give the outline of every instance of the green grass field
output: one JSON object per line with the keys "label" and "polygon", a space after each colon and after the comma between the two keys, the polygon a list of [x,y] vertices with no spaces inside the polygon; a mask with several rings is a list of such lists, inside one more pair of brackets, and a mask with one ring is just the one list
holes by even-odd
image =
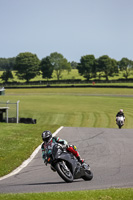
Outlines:
{"label": "green grass field", "polygon": [[0,194],[0,200],[63,200],[61,199],[66,200],[132,200],[133,198],[133,189],[109,189],[105,190],[101,190],[83,191],[65,192],[44,193],[18,194]]}
{"label": "green grass field", "polygon": [[[0,102],[10,100],[10,102],[15,102],[20,99],[20,117],[29,117],[37,119],[37,124],[12,124],[0,123],[0,177],[10,172],[22,163],[33,151],[41,142],[41,134],[44,130],[48,129],[53,132],[61,126],[84,127],[96,127],[113,128],[117,128],[115,121],[115,116],[117,111],[123,107],[126,118],[125,124],[123,128],[133,128],[133,97],[130,95],[133,95],[133,89],[128,89],[88,88],[61,88],[55,89],[48,88],[44,89],[7,89],[5,92],[5,96],[0,96]],[[126,200],[133,198],[133,190],[119,190],[115,191],[111,190],[109,195],[105,193],[102,197],[96,195],[87,197],[93,193],[93,191],[88,191],[83,194],[83,199],[123,199],[127,196]],[[33,194],[23,194],[19,195],[4,195],[0,195],[0,199],[32,199],[44,198],[43,194],[36,194],[33,198]],[[65,193],[67,199],[71,199],[67,197],[71,194],[73,199],[78,199],[78,196],[73,193]],[[120,197],[116,198],[112,196],[116,191]],[[45,194],[46,199],[52,199],[49,194]],[[123,96],[117,96],[119,95],[125,95]],[[8,161],[12,160],[12,162]]]}

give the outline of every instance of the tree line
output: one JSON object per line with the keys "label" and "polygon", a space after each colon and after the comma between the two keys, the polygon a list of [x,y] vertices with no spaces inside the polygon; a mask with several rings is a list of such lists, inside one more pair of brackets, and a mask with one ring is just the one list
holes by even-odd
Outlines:
{"label": "tree line", "polygon": [[111,58],[107,55],[99,56],[101,57],[97,58],[96,59],[94,55],[88,55],[82,56],[79,63],[72,61],[73,62],[68,62],[68,60],[61,54],[56,52],[52,53],[48,56],[41,59],[40,61],[36,54],[33,54],[29,52],[25,52],[23,53],[19,53],[16,57],[10,58],[0,58],[0,70],[4,72],[3,73],[0,78],[5,82],[8,82],[9,79],[13,79],[13,76],[12,71],[14,70],[19,80],[24,80],[27,82],[34,78],[38,75],[42,75],[42,78],[47,79],[47,80],[52,78],[53,71],[55,71],[57,78],[57,80],[60,80],[63,70],[67,70],[69,72],[73,69],[77,69],[80,75],[81,75],[87,80],[89,80],[93,78],[97,78],[97,76],[99,80],[101,77],[105,77],[106,80],[109,80],[109,77],[112,77],[119,74],[119,72],[123,72],[123,76],[126,80],[132,73],[133,67],[133,61],[128,59],[129,58],[124,57],[119,61],[116,60]]}

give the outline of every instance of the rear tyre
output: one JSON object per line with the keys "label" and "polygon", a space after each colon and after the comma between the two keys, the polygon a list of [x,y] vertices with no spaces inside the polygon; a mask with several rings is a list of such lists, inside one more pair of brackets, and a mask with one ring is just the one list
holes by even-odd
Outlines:
{"label": "rear tyre", "polygon": [[73,182],[73,176],[70,170],[67,166],[65,162],[64,161],[60,161],[62,162],[56,163],[55,167],[57,171],[57,172],[62,179],[66,182],[68,183]]}

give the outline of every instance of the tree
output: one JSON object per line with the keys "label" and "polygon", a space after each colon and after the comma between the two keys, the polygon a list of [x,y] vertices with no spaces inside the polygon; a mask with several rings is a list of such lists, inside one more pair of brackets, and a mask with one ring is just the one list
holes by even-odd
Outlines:
{"label": "tree", "polygon": [[50,78],[52,78],[53,69],[53,65],[51,64],[49,56],[47,56],[47,57],[42,59],[40,65],[42,73],[42,77],[45,78],[47,78],[47,80]]}
{"label": "tree", "polygon": [[109,56],[105,55],[102,56],[97,59],[97,71],[99,72],[103,72],[105,77],[106,77],[106,79],[107,81],[109,76],[113,76],[115,74],[113,73],[118,73],[118,65],[116,60],[115,59],[111,59]]}
{"label": "tree", "polygon": [[71,64],[72,69],[77,69],[78,63],[74,61],[72,61]]}
{"label": "tree", "polygon": [[50,61],[51,65],[52,63],[53,69],[54,69],[56,73],[57,79],[58,81],[61,77],[61,73],[62,75],[63,70],[67,70],[68,72],[71,71],[71,65],[67,60],[67,59],[63,57],[63,55],[56,52],[52,53],[51,53],[49,57]]}
{"label": "tree", "polygon": [[9,70],[13,70],[15,63],[15,59],[17,58],[13,57],[11,58],[0,58],[0,70],[7,70],[5,71]]}
{"label": "tree", "polygon": [[87,56],[82,56],[80,60],[80,62],[77,67],[78,70],[81,75],[82,75],[88,80],[93,77],[95,77],[96,70],[95,67],[95,59],[94,55],[85,55]]}
{"label": "tree", "polygon": [[35,55],[37,54],[33,54],[29,52],[24,52],[26,53],[21,53],[16,57],[16,61],[15,70],[17,70],[16,74],[20,80],[26,80],[26,82],[29,82],[29,80],[35,77],[40,74],[40,65],[39,67],[40,62],[37,56]]}
{"label": "tree", "polygon": [[13,79],[13,76],[11,71],[9,70],[5,71],[4,71],[0,78],[6,83],[7,83],[9,78],[12,79]]}
{"label": "tree", "polygon": [[127,58],[122,58],[119,62],[119,64],[120,70],[124,72],[123,74],[123,78],[124,77],[127,79],[130,74],[131,76],[131,71],[133,68],[133,61],[132,61]]}

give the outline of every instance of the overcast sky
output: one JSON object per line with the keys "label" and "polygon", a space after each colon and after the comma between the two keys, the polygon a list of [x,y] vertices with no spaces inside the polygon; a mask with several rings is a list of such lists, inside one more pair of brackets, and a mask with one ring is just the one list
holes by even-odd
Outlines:
{"label": "overcast sky", "polygon": [[79,63],[81,56],[92,54],[97,58],[103,55],[107,55],[112,58],[119,60],[124,57],[133,60],[133,0],[0,0],[0,57],[10,58],[11,57],[15,57],[22,52],[30,52],[36,54],[40,60],[54,52],[60,53],[69,61],[75,61]]}

